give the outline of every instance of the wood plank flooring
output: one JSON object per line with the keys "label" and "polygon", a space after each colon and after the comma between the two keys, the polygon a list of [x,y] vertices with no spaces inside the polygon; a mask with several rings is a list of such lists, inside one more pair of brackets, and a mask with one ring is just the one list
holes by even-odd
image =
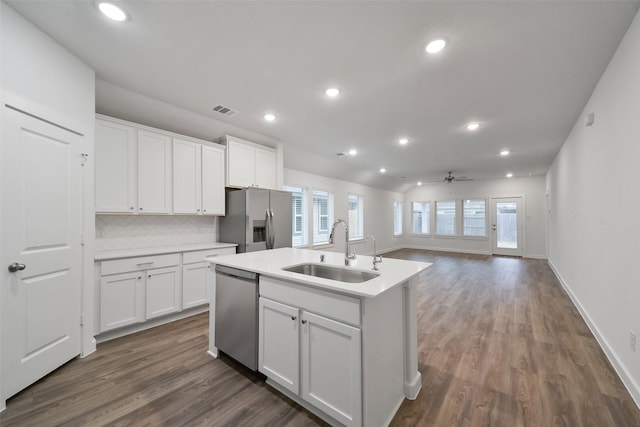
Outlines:
{"label": "wood plank flooring", "polygon": [[[620,381],[577,311],[556,280],[546,261],[413,250],[401,250],[385,256],[433,262],[434,266],[421,274],[418,290],[419,369],[422,373],[422,389],[416,401],[405,400],[392,422],[392,426],[616,426],[640,426],[640,412]],[[9,400],[5,411],[0,414],[0,426],[306,426],[325,425],[322,421],[267,386],[252,373],[228,358],[213,359],[207,354],[208,320],[207,313],[101,344],[97,352],[85,358],[72,361]]]}

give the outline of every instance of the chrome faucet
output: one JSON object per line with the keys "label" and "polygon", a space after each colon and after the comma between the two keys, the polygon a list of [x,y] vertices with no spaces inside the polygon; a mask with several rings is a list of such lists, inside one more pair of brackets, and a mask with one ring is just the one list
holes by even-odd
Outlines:
{"label": "chrome faucet", "polygon": [[373,268],[371,268],[375,271],[379,271],[378,270],[377,264],[382,263],[382,257],[376,254],[376,240],[374,236],[372,235],[368,235],[368,239],[369,237],[373,242]]}
{"label": "chrome faucet", "polygon": [[332,245],[335,241],[334,233],[336,225],[340,223],[344,224],[345,232],[345,266],[350,266],[352,262],[356,259],[356,253],[351,253],[349,243],[349,234],[348,225],[345,221],[341,219],[337,219],[333,224],[329,238],[330,242]]}

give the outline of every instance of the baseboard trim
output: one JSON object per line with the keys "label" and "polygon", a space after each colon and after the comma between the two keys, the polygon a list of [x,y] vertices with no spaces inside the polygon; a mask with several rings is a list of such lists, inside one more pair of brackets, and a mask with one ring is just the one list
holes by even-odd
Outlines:
{"label": "baseboard trim", "polygon": [[570,298],[577,309],[609,361],[613,367],[625,387],[630,394],[637,407],[640,408],[640,387],[630,374],[617,355],[615,351],[609,344],[607,340],[597,327],[580,301],[571,289],[551,260],[548,260],[548,264],[564,290]]}
{"label": "baseboard trim", "polygon": [[491,251],[486,251],[470,250],[454,248],[427,247],[423,246],[415,245],[407,245],[402,248],[403,249],[429,250],[432,251],[445,252],[462,253],[480,255],[492,255]]}

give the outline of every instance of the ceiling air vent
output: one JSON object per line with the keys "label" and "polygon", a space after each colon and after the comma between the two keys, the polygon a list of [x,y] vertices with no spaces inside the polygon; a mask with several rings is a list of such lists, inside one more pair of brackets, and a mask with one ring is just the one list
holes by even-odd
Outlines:
{"label": "ceiling air vent", "polygon": [[236,110],[232,110],[234,109],[221,105],[215,105],[217,106],[213,107],[213,111],[214,111],[229,117],[236,115],[239,112]]}

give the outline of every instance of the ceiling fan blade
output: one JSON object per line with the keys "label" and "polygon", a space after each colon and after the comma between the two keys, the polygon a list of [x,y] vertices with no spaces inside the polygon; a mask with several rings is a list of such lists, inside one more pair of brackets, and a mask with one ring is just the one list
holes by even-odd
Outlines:
{"label": "ceiling fan blade", "polygon": [[470,181],[474,180],[473,178],[463,177],[456,177],[455,180],[458,181]]}

